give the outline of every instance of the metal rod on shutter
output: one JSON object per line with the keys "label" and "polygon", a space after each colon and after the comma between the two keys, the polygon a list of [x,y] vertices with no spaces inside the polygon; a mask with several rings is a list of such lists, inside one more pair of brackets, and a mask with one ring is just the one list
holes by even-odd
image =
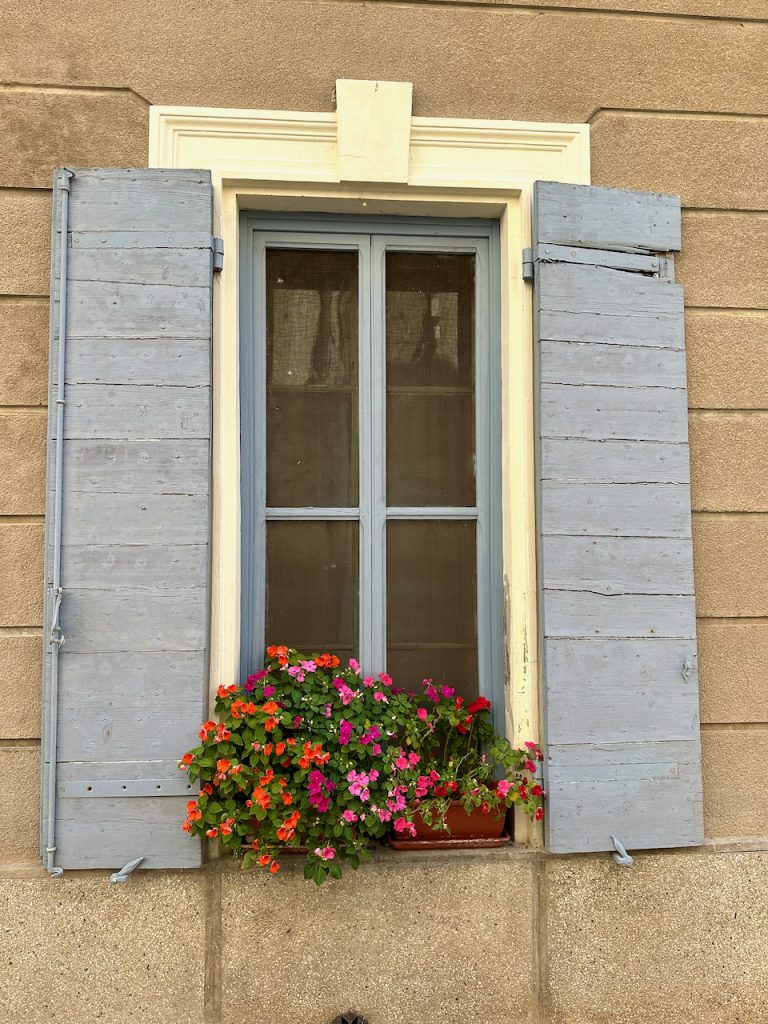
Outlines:
{"label": "metal rod on shutter", "polygon": [[54,481],[53,541],[52,589],[55,603],[48,643],[51,655],[51,675],[48,708],[49,763],[47,796],[46,867],[49,873],[57,876],[63,874],[63,869],[55,866],[55,824],[58,711],[58,667],[60,646],[63,642],[59,626],[59,617],[62,597],[61,576],[61,534],[63,463],[63,447],[67,298],[68,224],[70,183],[75,174],[65,169],[60,172],[58,187],[61,194],[58,341],[56,395],[56,447]]}

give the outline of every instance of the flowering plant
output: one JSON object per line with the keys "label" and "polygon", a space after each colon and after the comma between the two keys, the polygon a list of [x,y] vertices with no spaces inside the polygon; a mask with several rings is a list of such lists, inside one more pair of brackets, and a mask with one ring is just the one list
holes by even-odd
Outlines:
{"label": "flowering plant", "polygon": [[[488,717],[490,703],[482,697],[467,706],[446,687],[438,692],[427,679],[423,696],[395,687],[390,676],[364,677],[354,658],[344,669],[336,655],[325,653],[308,657],[284,646],[268,647],[265,667],[239,685],[219,686],[215,707],[220,720],[203,723],[199,746],[184,755],[179,766],[201,785],[198,798],[189,801],[184,829],[194,835],[216,838],[248,867],[256,864],[276,874],[281,851],[292,849],[306,852],[304,876],[320,884],[328,877],[340,878],[342,861],[354,868],[369,857],[369,845],[390,831],[411,832],[415,813],[426,813],[440,827],[452,796],[458,796],[467,810],[476,806],[509,806],[518,801],[530,815],[541,818],[542,791],[533,778],[538,750],[517,751],[494,733]],[[493,781],[500,768],[505,778]]]}

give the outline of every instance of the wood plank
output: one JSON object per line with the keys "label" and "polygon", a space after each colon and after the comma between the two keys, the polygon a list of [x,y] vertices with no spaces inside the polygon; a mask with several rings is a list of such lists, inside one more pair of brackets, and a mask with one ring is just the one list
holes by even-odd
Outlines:
{"label": "wood plank", "polygon": [[71,341],[87,338],[109,337],[113,339],[170,337],[178,339],[197,338],[209,338],[211,334],[211,291],[206,287],[81,281],[71,290],[68,311],[68,330]]}
{"label": "wood plank", "polygon": [[653,763],[647,750],[644,777],[638,778],[636,772],[628,770],[612,780],[585,781],[575,778],[572,767],[562,768],[556,763],[559,747],[550,752],[551,761],[547,771],[548,784],[547,829],[550,849],[553,853],[613,851],[611,835],[616,835],[629,850],[636,850],[700,845],[703,837],[702,805],[699,758],[694,753],[690,762],[669,760]]}
{"label": "wood plank", "polygon": [[208,545],[165,545],[160,543],[143,545],[128,545],[115,543],[106,545],[68,545],[62,548],[62,577],[68,589],[122,589],[126,591],[147,590],[174,590],[205,586],[208,574]]}
{"label": "wood plank", "polygon": [[575,483],[636,483],[640,484],[669,483],[690,484],[690,465],[688,445],[680,443],[667,444],[655,442],[632,441],[564,439],[544,439],[541,444],[540,474],[542,480],[571,481]]}
{"label": "wood plank", "polygon": [[622,639],[615,640],[591,640],[547,639],[544,645],[547,685],[546,716],[548,741],[552,744],[566,744],[576,736],[584,744],[604,744],[613,741],[638,742],[648,740],[697,740],[699,733],[699,711],[696,666],[696,645],[689,639]]}
{"label": "wood plank", "polygon": [[543,593],[543,627],[546,638],[629,638],[658,637],[696,639],[694,596],[674,595],[620,594],[608,596],[583,591],[546,589]]}
{"label": "wood plank", "polygon": [[182,385],[190,387],[210,384],[210,342],[208,338],[181,339],[166,338],[140,339],[122,339],[117,346],[113,338],[98,338],[79,339],[76,346],[70,345],[66,358],[66,384],[99,383],[148,385]]}
{"label": "wood plank", "polygon": [[137,385],[128,384],[71,384],[66,389],[65,439],[97,438],[102,439],[139,439],[208,438],[211,434],[211,393],[209,385],[191,386]]}
{"label": "wood plank", "polygon": [[170,249],[198,249],[211,252],[211,235],[209,231],[188,231],[177,229],[168,231],[142,230],[138,231],[120,230],[99,230],[69,231],[71,248],[79,250],[142,249],[155,249],[159,250]]}
{"label": "wood plank", "polygon": [[557,534],[605,536],[691,537],[690,490],[685,484],[576,484],[568,482],[546,480],[541,483],[542,506],[541,529],[544,534]]}
{"label": "wood plank", "polygon": [[68,545],[89,544],[150,544],[154,543],[203,544],[208,542],[210,530],[209,512],[207,502],[201,502],[199,494],[179,494],[85,493],[69,490],[64,497],[63,515],[67,524],[66,541]]}
{"label": "wood plank", "polygon": [[109,248],[105,246],[97,248],[75,246],[76,234],[72,239],[68,270],[68,282],[82,282],[118,283],[207,287],[211,272],[211,247],[205,249],[183,248],[159,248],[152,246]]}
{"label": "wood plank", "polygon": [[540,381],[545,384],[603,385],[633,387],[652,387],[685,388],[687,383],[685,352],[681,350],[623,345],[605,345],[544,340],[540,346]]}
{"label": "wood plank", "polygon": [[74,440],[67,442],[67,486],[69,491],[98,492],[120,492],[134,494],[209,494],[209,441],[188,439],[184,440],[143,440],[131,441]]}
{"label": "wood plank", "polygon": [[539,336],[540,340],[587,342],[597,344],[613,344],[684,349],[683,290],[680,286],[634,274],[594,267],[559,264],[537,264],[537,287],[539,295]]}
{"label": "wood plank", "polygon": [[549,243],[541,243],[534,248],[534,259],[541,263],[573,263],[604,267],[640,273],[650,277],[660,276],[662,262],[658,257],[644,254],[625,253],[621,251],[560,245]]}
{"label": "wood plank", "polygon": [[56,842],[57,848],[57,864],[65,868],[120,868],[135,858],[144,857],[141,869],[180,868],[197,868],[202,862],[200,842],[181,831],[181,825],[186,817],[186,805],[188,797],[157,797],[101,799],[63,799],[58,801]]}
{"label": "wood plank", "polygon": [[179,756],[198,743],[197,729],[206,712],[204,697],[207,677],[207,654],[203,650],[190,652],[133,653],[128,659],[123,653],[115,654],[62,652],[60,666],[60,684],[67,697],[59,721],[59,756],[61,761],[125,761],[147,759],[152,761]]}
{"label": "wood plank", "polygon": [[691,545],[688,540],[660,538],[610,537],[555,537],[543,536],[542,541],[543,562],[542,578],[544,589],[588,591],[608,596],[618,594],[694,594]]}
{"label": "wood plank", "polygon": [[123,169],[78,169],[72,183],[69,217],[69,228],[71,232],[113,230],[158,232],[204,230],[212,221],[212,191],[210,171],[149,169],[143,168],[133,172]]}
{"label": "wood plank", "polygon": [[678,196],[551,182],[536,181],[534,185],[534,220],[537,242],[620,250],[658,252],[677,251],[681,248],[680,215],[680,200]]}
{"label": "wood plank", "polygon": [[580,385],[543,384],[540,389],[540,429],[542,438],[558,437],[563,438],[573,437],[597,440],[647,440],[680,443],[687,441],[687,391],[683,388],[677,389],[650,387],[608,387],[585,384]]}
{"label": "wood plank", "polygon": [[68,650],[72,652],[124,652],[128,655],[137,652],[162,651],[198,651],[207,636],[208,598],[206,587],[175,591],[126,593],[120,590],[81,590],[67,589],[61,608],[60,616]]}

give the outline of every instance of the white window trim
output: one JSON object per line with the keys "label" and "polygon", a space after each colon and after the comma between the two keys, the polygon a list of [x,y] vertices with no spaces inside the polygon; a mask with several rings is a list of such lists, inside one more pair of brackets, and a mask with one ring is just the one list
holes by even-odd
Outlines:
{"label": "white window trim", "polygon": [[[532,184],[536,179],[590,184],[589,125],[414,117],[394,118],[407,132],[389,140],[398,155],[407,147],[407,181],[393,167],[380,133],[370,133],[378,149],[366,154],[365,166],[382,166],[387,181],[346,182],[342,178],[349,154],[339,152],[338,136],[355,137],[355,121],[379,115],[360,92],[358,104],[344,104],[342,125],[338,113],[153,106],[150,110],[149,167],[207,168],[213,173],[216,233],[224,239],[225,260],[214,294],[214,404],[211,647],[211,687],[238,680],[240,616],[240,541],[238,241],[239,211],[244,208],[290,211],[498,218],[501,231],[501,331],[503,450],[503,537],[508,677],[506,709],[508,736],[515,743],[539,737],[534,440],[534,375],[531,288],[522,281],[522,248],[530,245]],[[345,89],[358,84],[372,97],[371,83],[344,83]],[[521,821],[523,839],[532,835]]]}

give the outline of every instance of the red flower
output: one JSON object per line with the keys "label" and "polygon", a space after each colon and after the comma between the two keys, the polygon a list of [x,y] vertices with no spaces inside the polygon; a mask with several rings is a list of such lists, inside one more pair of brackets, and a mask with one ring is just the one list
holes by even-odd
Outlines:
{"label": "red flower", "polygon": [[222,774],[225,774],[229,769],[231,765],[231,761],[225,758],[220,758],[216,764],[217,771]]}
{"label": "red flower", "polygon": [[533,796],[538,796],[543,793],[543,789],[541,785],[537,784],[531,787],[531,791],[530,791]]}
{"label": "red flower", "polygon": [[190,822],[191,821],[185,821],[181,826],[184,831],[190,833],[192,832],[192,826]]}
{"label": "red flower", "polygon": [[471,714],[475,714],[481,711],[489,710],[491,707],[491,703],[485,696],[480,696],[468,706],[467,711]]}
{"label": "red flower", "polygon": [[218,834],[218,829],[215,827],[206,830],[206,836],[210,838],[215,838]]}
{"label": "red flower", "polygon": [[536,772],[536,764],[530,760],[526,760],[524,766],[529,772],[534,773]]}
{"label": "red flower", "polygon": [[544,816],[544,812],[542,808],[537,808],[535,812],[535,820],[540,821],[538,820],[542,820]]}
{"label": "red flower", "polygon": [[270,855],[265,853],[265,854],[260,855],[258,859],[259,865],[263,867],[270,863],[271,859]]}
{"label": "red flower", "polygon": [[188,766],[192,763],[194,757],[193,753],[189,752],[182,757],[180,767],[184,768]]}
{"label": "red flower", "polygon": [[279,871],[280,867],[279,862],[273,861],[269,869],[270,873],[275,874]]}

